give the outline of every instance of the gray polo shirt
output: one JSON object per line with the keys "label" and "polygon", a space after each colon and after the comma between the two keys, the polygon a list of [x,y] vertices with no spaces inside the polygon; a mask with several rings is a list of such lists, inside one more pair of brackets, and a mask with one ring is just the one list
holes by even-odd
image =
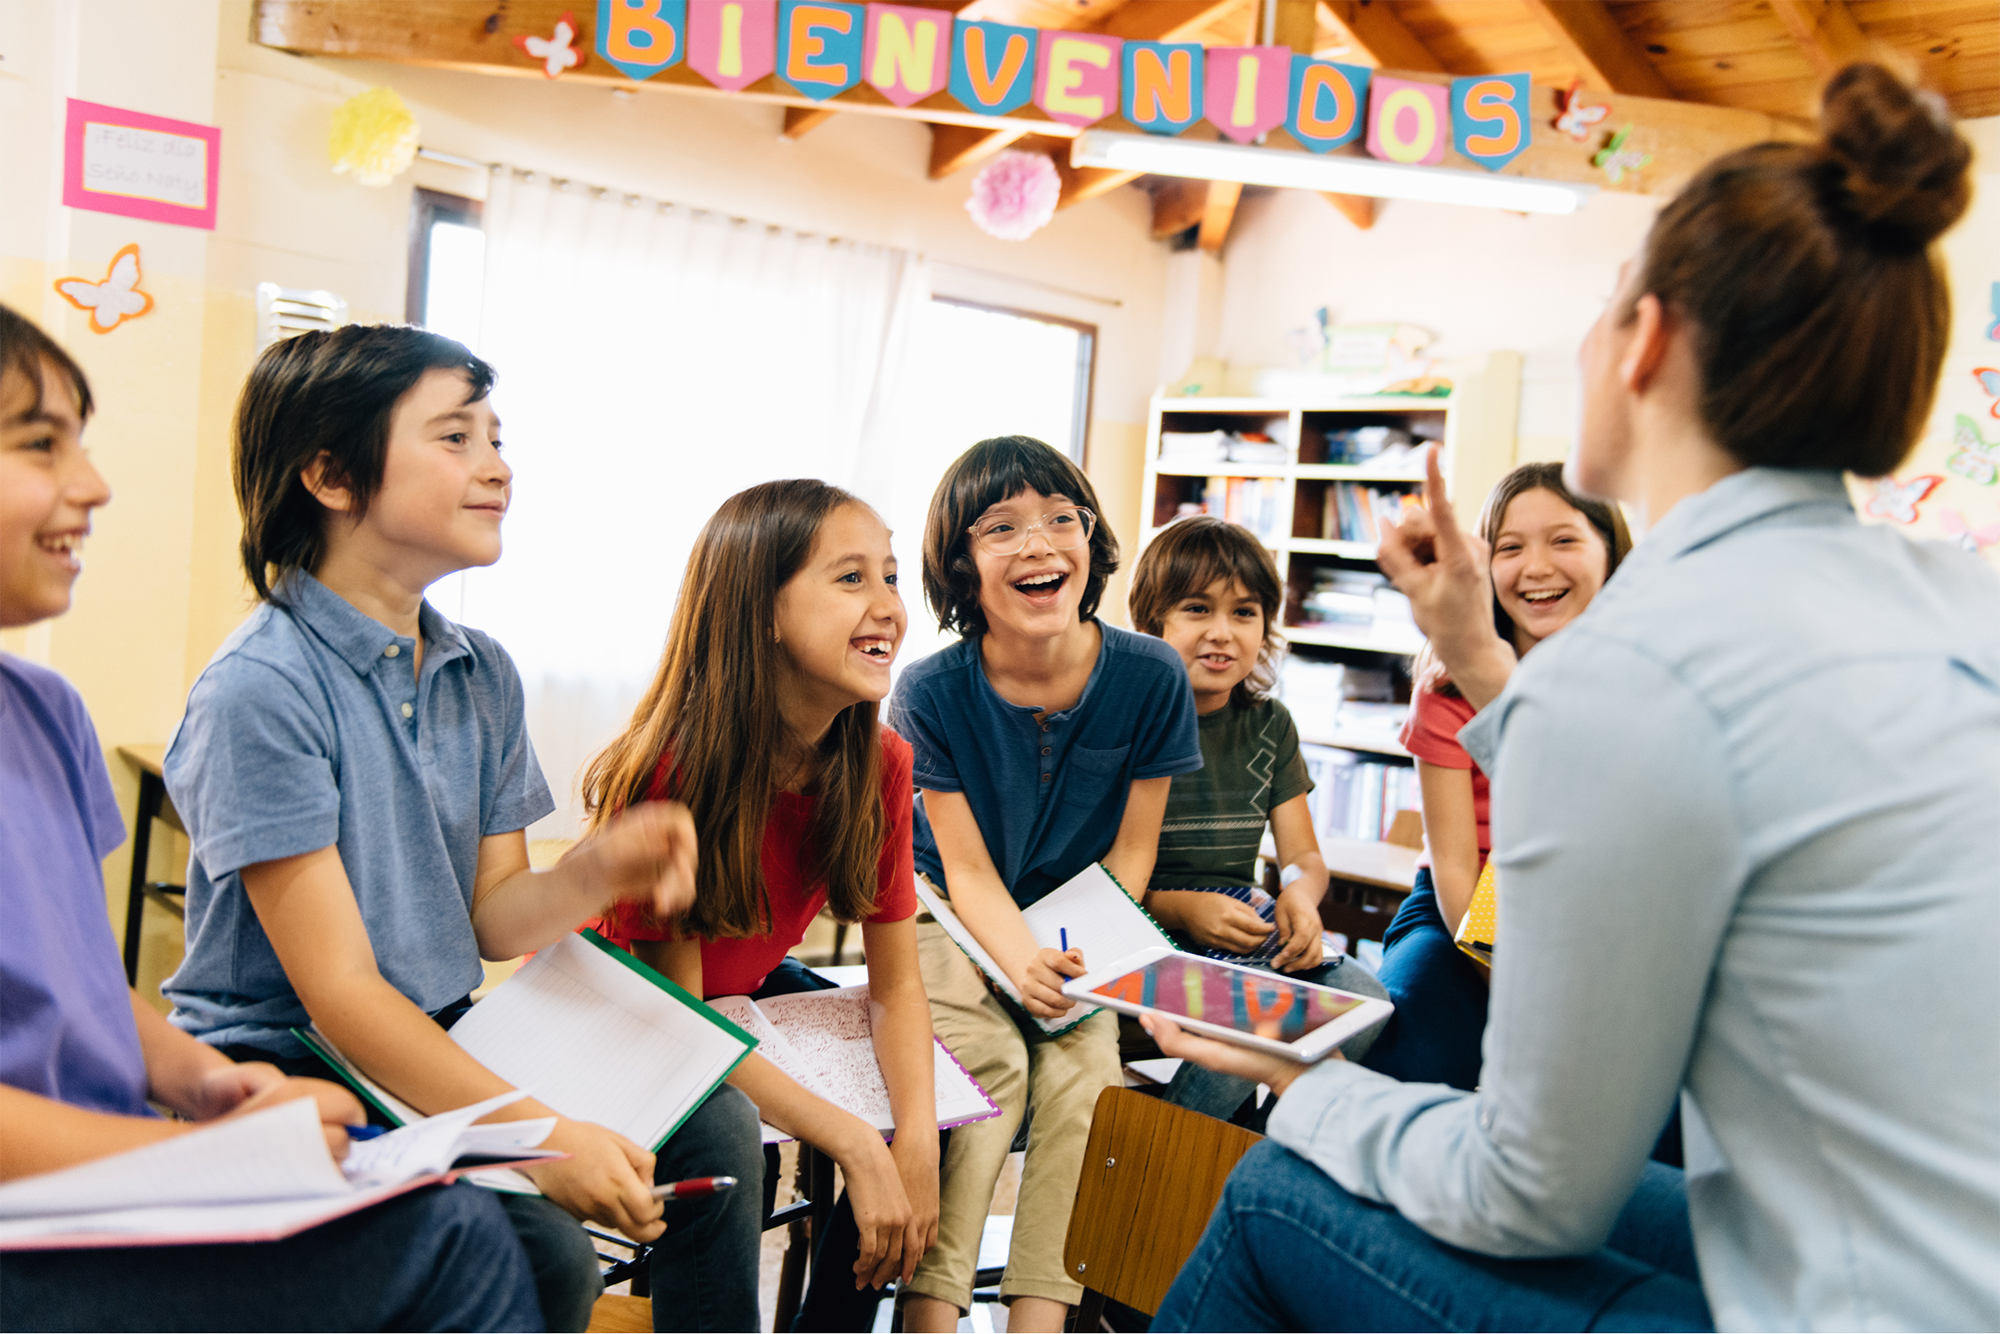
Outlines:
{"label": "gray polo shirt", "polygon": [[184,962],[163,987],[176,1025],[213,1045],[245,1043],[288,1057],[303,1053],[287,1030],[308,1020],[242,888],[240,868],[337,845],[383,977],[428,1013],[472,992],[483,976],[470,916],[480,839],[524,828],[554,808],[526,731],[522,687],[512,660],[492,638],[448,621],[426,603],[419,614],[424,650],[420,677],[409,666],[417,641],[394,633],[307,575],[295,574],[280,589],[284,604],[265,603],[226,641],[196,683],[164,763],[165,783],[191,837]]}

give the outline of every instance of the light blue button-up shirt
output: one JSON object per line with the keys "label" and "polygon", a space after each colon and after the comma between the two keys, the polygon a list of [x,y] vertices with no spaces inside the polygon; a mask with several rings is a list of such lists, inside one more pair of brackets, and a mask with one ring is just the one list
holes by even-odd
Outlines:
{"label": "light blue button-up shirt", "polygon": [[424,647],[420,674],[411,670],[416,638],[398,635],[304,573],[294,573],[281,588],[284,604],[265,603],[227,640],[198,680],[164,762],[164,782],[190,834],[185,960],[163,987],[176,1025],[215,1045],[242,1043],[290,1057],[304,1052],[288,1030],[309,1021],[240,883],[242,867],[337,846],[383,977],[422,1009],[431,1013],[467,995],[483,978],[470,913],[481,837],[522,829],[554,808],[526,731],[522,686],[512,660],[489,636],[456,625],[424,603],[418,616]]}
{"label": "light blue button-up shirt", "polygon": [[1480,1092],[1401,1083],[1345,1062],[1326,1062],[1298,1080],[1278,1105],[1269,1132],[1357,1195],[1389,1204],[1442,1241],[1489,1254],[1524,1257],[1584,1253],[1603,1242],[1679,1092],[1683,1109],[1690,1209],[1705,1292],[1721,1329],[2000,1329],[2000,579],[1972,554],[1858,523],[1838,475],[1749,469],[1674,507],[1579,620],[1525,659],[1504,693],[1459,734],[1492,777],[1500,933]]}

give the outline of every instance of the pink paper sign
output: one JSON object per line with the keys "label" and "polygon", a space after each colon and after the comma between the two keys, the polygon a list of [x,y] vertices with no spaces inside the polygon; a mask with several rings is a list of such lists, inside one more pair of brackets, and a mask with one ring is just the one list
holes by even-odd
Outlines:
{"label": "pink paper sign", "polygon": [[687,9],[688,37],[687,63],[718,89],[735,92],[774,72],[775,67],[777,20],[777,0],[693,0]]}
{"label": "pink paper sign", "polygon": [[1230,139],[1245,144],[1285,122],[1293,54],[1288,47],[1210,48],[1206,54],[1206,84],[1203,117]]}
{"label": "pink paper sign", "polygon": [[62,201],[68,207],[211,230],[215,229],[221,129],[73,99],[68,99]]}
{"label": "pink paper sign", "polygon": [[1116,113],[1119,108],[1120,54],[1123,43],[1121,38],[1072,32],[1044,31],[1040,36],[1034,102],[1053,120],[1083,128]]}
{"label": "pink paper sign", "polygon": [[1449,139],[1451,126],[1446,89],[1435,85],[1376,75],[1371,81],[1366,150],[1376,158],[1404,164],[1435,165],[1441,162]]}
{"label": "pink paper sign", "polygon": [[952,54],[952,15],[943,11],[874,3],[867,6],[863,78],[896,106],[907,107],[944,89],[948,78]]}

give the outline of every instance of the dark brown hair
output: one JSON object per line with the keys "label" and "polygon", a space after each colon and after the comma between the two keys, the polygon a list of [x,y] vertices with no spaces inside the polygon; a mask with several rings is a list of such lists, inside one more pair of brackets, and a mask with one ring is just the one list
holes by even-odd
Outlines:
{"label": "dark brown hair", "polygon": [[1200,594],[1220,579],[1238,582],[1262,605],[1264,634],[1257,660],[1250,674],[1232,690],[1232,702],[1246,706],[1270,696],[1277,684],[1278,659],[1285,646],[1278,629],[1283,598],[1282,584],[1273,556],[1246,527],[1212,516],[1196,515],[1175,520],[1141,552],[1127,597],[1133,627],[1149,635],[1162,636],[1167,617],[1177,603]]}
{"label": "dark brown hair", "polygon": [[[779,707],[780,649],[774,634],[779,593],[810,557],[824,519],[843,505],[861,502],[844,490],[813,480],[785,480],[755,486],[728,498],[702,529],[689,559],[658,670],[624,733],[590,763],[582,787],[594,828],[633,803],[651,799],[664,758],[672,764],[666,793],[689,807],[700,840],[695,901],[675,927],[686,934],[710,938],[761,936],[772,928],[761,859],[766,825],[789,759],[797,752]],[[878,863],[886,830],[877,703],[863,701],[843,710],[819,745],[810,843],[811,884],[825,880],[830,910],[843,921],[859,921],[874,912]]]}
{"label": "dark brown hair", "polygon": [[240,551],[245,572],[260,599],[269,601],[289,570],[315,571],[325,553],[325,509],[303,483],[302,472],[316,460],[325,458],[325,481],[349,490],[359,518],[381,485],[395,404],[431,369],[450,370],[465,376],[467,404],[486,398],[496,378],[493,368],[453,339],[405,325],[351,325],[329,331],[309,331],[273,344],[258,358],[239,400],[234,427],[233,480],[244,525]]}
{"label": "dark brown hair", "polygon": [[1929,245],[1961,215],[1968,203],[1970,149],[1936,96],[1914,91],[1880,66],[1856,63],[1838,72],[1824,88],[1820,142],[1754,145],[1713,160],[1664,208],[1651,228],[1632,300],[1649,293],[1690,322],[1701,382],[1700,414],[1716,442],[1747,465],[1845,470],[1869,477],[1890,474],[1908,454],[1929,414],[1949,333],[1949,293]]}
{"label": "dark brown hair", "polygon": [[990,507],[1030,490],[1045,496],[1061,495],[1097,516],[1089,547],[1089,571],[1079,610],[1084,621],[1095,615],[1109,577],[1119,568],[1119,545],[1088,479],[1077,463],[1039,440],[1017,435],[992,438],[976,443],[949,466],[934,493],[924,531],[922,576],[926,600],[945,631],[967,636],[984,633],[987,625],[980,604],[980,578],[970,545],[969,529]]}
{"label": "dark brown hair", "polygon": [[94,409],[94,400],[85,374],[70,354],[28,318],[0,303],[0,377],[11,371],[23,375],[30,384],[34,397],[28,410],[31,415],[42,411],[42,363],[47,362],[69,381],[75,395],[79,417],[88,419]]}
{"label": "dark brown hair", "polygon": [[[1546,490],[1583,515],[1603,542],[1607,555],[1605,578],[1607,583],[1633,545],[1630,531],[1618,506],[1573,493],[1563,481],[1561,463],[1537,462],[1517,466],[1496,484],[1483,504],[1477,527],[1478,535],[1490,546],[1497,540],[1512,501],[1532,490]],[[1417,687],[1455,698],[1460,696],[1433,649],[1426,643],[1414,665],[1412,675]],[[1513,644],[1515,625],[1502,606],[1496,589],[1491,607],[1496,631],[1504,641]]]}

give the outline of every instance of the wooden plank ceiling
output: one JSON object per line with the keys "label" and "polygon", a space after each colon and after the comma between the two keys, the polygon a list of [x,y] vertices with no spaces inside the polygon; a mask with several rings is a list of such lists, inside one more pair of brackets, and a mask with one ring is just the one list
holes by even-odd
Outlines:
{"label": "wooden plank ceiling", "polygon": [[[1273,6],[1268,30],[1276,44],[1359,65],[1451,75],[1529,71],[1537,84],[1660,99],[1788,117],[1811,117],[1823,78],[1855,57],[1883,59],[1942,94],[1960,118],[2000,114],[2000,5],[1993,0],[1262,0]],[[1132,40],[1197,41],[1208,47],[1256,44],[1264,34],[1260,0],[914,0],[964,17],[1052,29],[1102,32]],[[968,170],[1007,146],[1050,152],[1064,176],[1063,207],[1134,181],[1133,174],[1067,166],[1066,127],[1030,119],[999,126],[977,117],[945,117],[920,106],[899,113],[885,106],[864,109],[932,119],[931,178]],[[259,39],[271,45],[314,54],[347,54],[489,69],[425,51],[424,25],[402,12],[410,50],[399,57],[376,48],[343,50],[341,41],[298,37],[305,28],[339,29],[339,16],[381,8],[367,0],[258,0]],[[1221,250],[1242,188],[1235,184],[1148,178],[1141,183],[1153,194],[1155,236],[1195,235],[1203,249]],[[840,112],[833,107],[791,105],[781,132],[796,140]],[[1329,194],[1329,201],[1357,227],[1373,224],[1375,200]],[[672,70],[656,84],[697,81]]]}

